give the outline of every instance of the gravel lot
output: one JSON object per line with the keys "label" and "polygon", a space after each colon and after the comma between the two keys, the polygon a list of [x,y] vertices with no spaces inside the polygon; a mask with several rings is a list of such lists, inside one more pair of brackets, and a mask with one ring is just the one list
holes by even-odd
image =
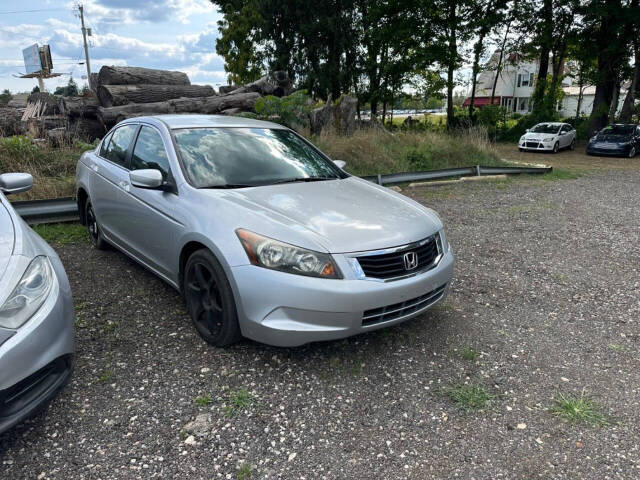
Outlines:
{"label": "gravel lot", "polygon": [[[141,478],[430,479],[639,478],[640,363],[638,359],[640,304],[640,160],[618,160],[626,169],[593,171],[575,180],[547,181],[532,178],[491,182],[473,182],[404,191],[440,212],[458,258],[452,292],[445,305],[402,326],[342,341],[283,350],[245,341],[227,350],[208,347],[194,332],[177,293],[117,251],[97,252],[84,242],[57,246],[73,287],[78,317],[78,355],[74,379],[47,411],[0,437],[0,478]],[[602,406],[608,425],[570,423],[551,413],[554,395],[584,393]],[[463,410],[448,398],[449,388],[465,384],[478,386],[494,398],[485,408]]]}

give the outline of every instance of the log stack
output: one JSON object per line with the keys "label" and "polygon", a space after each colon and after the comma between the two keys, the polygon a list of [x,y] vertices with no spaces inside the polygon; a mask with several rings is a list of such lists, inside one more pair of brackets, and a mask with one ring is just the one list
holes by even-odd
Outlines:
{"label": "log stack", "polygon": [[[77,97],[61,97],[45,93],[32,94],[22,109],[13,108],[9,113],[0,112],[0,126],[5,133],[22,132],[28,129],[29,133],[40,138],[77,138],[90,142],[102,137],[110,128],[123,119],[140,116],[164,114],[185,114],[190,113],[235,115],[247,112],[253,112],[256,101],[265,95],[285,96],[291,94],[291,82],[285,72],[274,72],[246,85],[221,86],[219,94],[210,86],[192,85],[184,72],[121,66],[103,66],[97,74],[92,74],[91,83],[94,90]],[[22,115],[22,128],[13,128],[12,124],[21,123],[16,118],[19,111]],[[47,134],[55,128],[51,136]]]}

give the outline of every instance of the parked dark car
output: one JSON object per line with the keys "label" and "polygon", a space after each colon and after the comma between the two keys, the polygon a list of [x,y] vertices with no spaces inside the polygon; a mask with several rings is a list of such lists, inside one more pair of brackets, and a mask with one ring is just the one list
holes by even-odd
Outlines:
{"label": "parked dark car", "polygon": [[613,124],[605,127],[589,140],[586,151],[587,155],[608,155],[625,156],[631,158],[635,156],[640,150],[640,126],[633,124]]}

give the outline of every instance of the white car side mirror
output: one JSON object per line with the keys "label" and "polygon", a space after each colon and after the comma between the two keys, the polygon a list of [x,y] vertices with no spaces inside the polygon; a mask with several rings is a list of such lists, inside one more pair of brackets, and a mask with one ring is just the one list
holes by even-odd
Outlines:
{"label": "white car side mirror", "polygon": [[5,194],[12,194],[24,192],[30,190],[33,185],[33,178],[31,174],[25,173],[6,173],[1,175],[0,176],[0,190]]}
{"label": "white car side mirror", "polygon": [[162,174],[159,170],[155,169],[141,169],[129,172],[130,181],[133,186],[141,188],[153,189],[161,187],[163,183],[163,178]]}
{"label": "white car side mirror", "polygon": [[336,166],[341,169],[344,169],[345,165],[346,167],[346,162],[342,160],[335,160],[333,161]]}

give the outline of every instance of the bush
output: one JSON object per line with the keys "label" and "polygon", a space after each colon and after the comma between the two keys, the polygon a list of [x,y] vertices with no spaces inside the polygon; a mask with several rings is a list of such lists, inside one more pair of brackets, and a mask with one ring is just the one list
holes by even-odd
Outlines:
{"label": "bush", "polygon": [[282,97],[277,97],[271,95],[259,98],[256,102],[254,108],[258,118],[262,119],[275,121],[291,128],[298,127],[307,127],[309,123],[308,119],[311,108],[311,101],[305,90],[299,90],[288,96]]}
{"label": "bush", "polygon": [[0,138],[0,153],[4,157],[6,156],[15,158],[24,159],[36,156],[39,152],[38,147],[32,143],[31,139],[25,136],[19,135],[15,135],[10,137],[4,137]]}

